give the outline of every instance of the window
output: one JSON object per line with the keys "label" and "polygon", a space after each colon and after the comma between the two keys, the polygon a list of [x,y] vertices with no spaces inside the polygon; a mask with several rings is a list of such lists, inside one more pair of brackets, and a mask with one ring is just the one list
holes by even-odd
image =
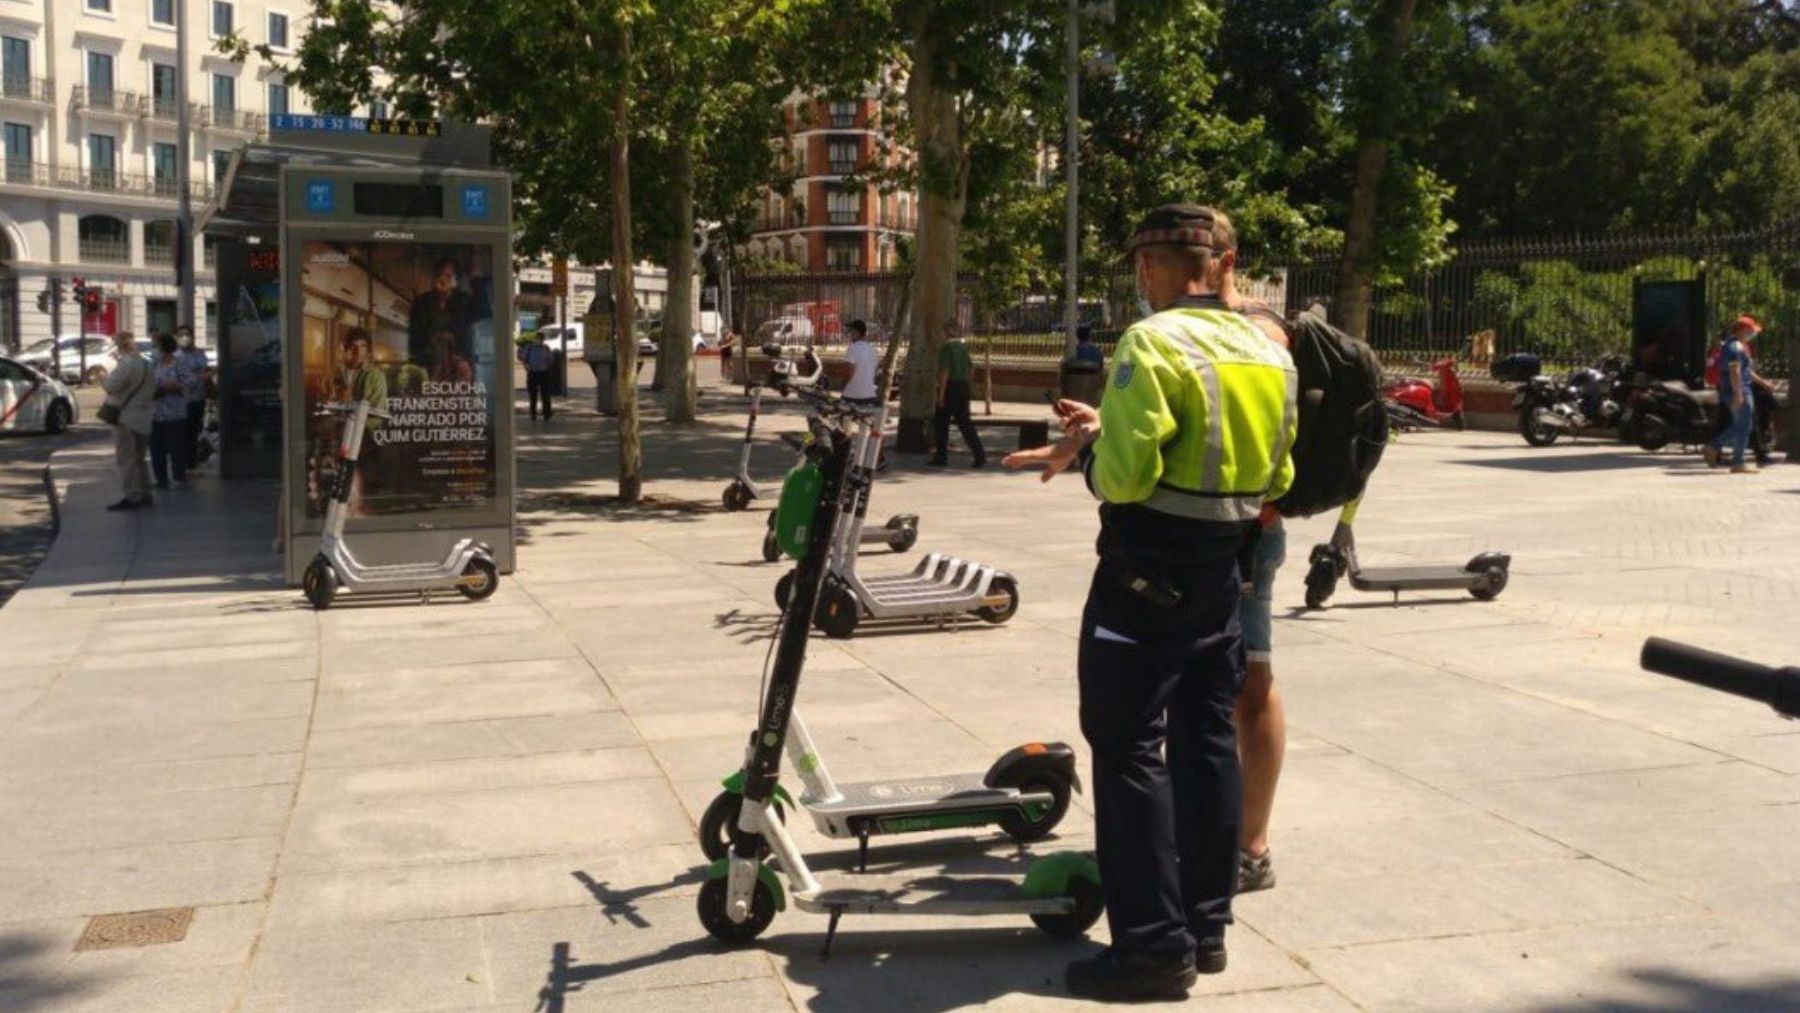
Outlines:
{"label": "window", "polygon": [[152,65],[152,92],[153,114],[159,118],[174,119],[178,111],[176,68],[172,65],[156,63]]}
{"label": "window", "polygon": [[854,191],[833,190],[828,192],[827,201],[828,223],[834,225],[846,225],[857,224],[861,213],[861,194]]}
{"label": "window", "polygon": [[110,108],[113,103],[114,88],[113,67],[113,58],[110,54],[94,52],[89,52],[87,58],[89,97],[90,104],[103,108]]}
{"label": "window", "polygon": [[370,118],[375,119],[386,119],[389,115],[389,107],[386,101],[377,99],[372,101],[370,105]]}
{"label": "window", "polygon": [[232,34],[234,26],[234,7],[232,3],[221,0],[214,0],[211,10],[212,14],[211,21],[212,35],[219,37],[228,36]]}
{"label": "window", "polygon": [[268,85],[268,114],[273,115],[282,115],[289,112],[289,89],[287,85],[272,83]]}
{"label": "window", "polygon": [[28,124],[4,123],[4,145],[6,164],[6,179],[11,182],[30,182],[32,175],[32,128]]}
{"label": "window", "polygon": [[862,246],[861,242],[829,242],[826,248],[827,268],[836,271],[852,271],[860,269],[862,265]]}
{"label": "window", "polygon": [[177,145],[173,143],[159,142],[152,146],[153,176],[158,194],[172,194],[176,192],[177,180]]}
{"label": "window", "polygon": [[845,175],[855,172],[859,153],[859,144],[855,141],[832,141],[828,147],[829,170],[832,174]]}
{"label": "window", "polygon": [[856,127],[857,103],[853,101],[834,101],[829,104],[828,110],[830,127],[837,129],[851,128]]}
{"label": "window", "polygon": [[268,44],[272,47],[279,49],[286,49],[289,45],[289,20],[286,14],[270,12],[268,16]]}
{"label": "window", "polygon": [[31,67],[30,44],[27,39],[7,36],[0,43],[0,73],[4,79],[4,87],[6,95],[28,95],[30,90]]}
{"label": "window", "polygon": [[86,0],[85,5],[86,9],[90,11],[102,13],[112,13],[112,0]]}
{"label": "window", "polygon": [[145,258],[148,263],[172,263],[174,259],[176,222],[169,220],[154,220],[144,223],[144,236]]}
{"label": "window", "polygon": [[88,261],[124,262],[128,259],[127,225],[123,220],[106,215],[88,215],[78,221],[78,237],[81,260]]}
{"label": "window", "polygon": [[116,185],[116,149],[115,138],[109,135],[99,134],[90,134],[89,139],[89,169],[91,185],[96,189],[113,189]]}
{"label": "window", "polygon": [[174,0],[151,0],[151,10],[150,19],[153,24],[165,26],[173,26],[175,22],[174,9]]}
{"label": "window", "polygon": [[213,180],[215,185],[222,186],[232,158],[232,152],[227,150],[212,152],[212,158]]}
{"label": "window", "polygon": [[235,78],[224,74],[214,74],[212,84],[212,102],[216,116],[225,117],[225,120],[216,122],[227,123],[236,109],[235,92]]}

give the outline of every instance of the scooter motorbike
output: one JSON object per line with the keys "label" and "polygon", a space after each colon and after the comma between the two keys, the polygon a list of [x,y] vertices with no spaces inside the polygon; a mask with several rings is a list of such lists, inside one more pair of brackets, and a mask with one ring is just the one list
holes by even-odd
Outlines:
{"label": "scooter motorbike", "polygon": [[1655,380],[1641,374],[1632,389],[1621,417],[1620,434],[1622,439],[1647,451],[1658,451],[1672,443],[1691,448],[1704,445],[1711,440],[1717,428],[1718,396],[1715,391],[1691,389],[1686,383],[1675,380]]}
{"label": "scooter motorbike", "polygon": [[1414,364],[1436,374],[1436,385],[1417,377],[1409,377],[1383,387],[1380,397],[1388,404],[1390,418],[1407,428],[1451,426],[1459,430],[1464,428],[1464,392],[1453,355],[1429,363],[1419,362]]}

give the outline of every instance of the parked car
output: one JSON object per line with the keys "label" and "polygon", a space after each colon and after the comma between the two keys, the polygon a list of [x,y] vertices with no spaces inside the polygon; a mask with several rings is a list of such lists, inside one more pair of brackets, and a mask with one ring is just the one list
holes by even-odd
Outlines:
{"label": "parked car", "polygon": [[[55,339],[44,339],[29,346],[16,357],[17,361],[47,375],[55,373],[60,363],[61,380],[68,383],[79,383],[82,379],[82,335],[65,335]],[[109,372],[113,362],[111,342],[103,335],[89,335],[85,338],[87,351],[87,380],[96,383],[102,381]]]}
{"label": "parked car", "polygon": [[12,359],[0,358],[0,432],[40,432],[51,435],[60,434],[77,420],[77,404],[68,386],[44,372]]}

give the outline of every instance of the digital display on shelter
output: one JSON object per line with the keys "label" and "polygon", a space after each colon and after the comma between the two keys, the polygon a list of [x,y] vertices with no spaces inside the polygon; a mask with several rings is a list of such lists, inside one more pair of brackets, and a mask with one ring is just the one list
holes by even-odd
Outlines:
{"label": "digital display on shelter", "polygon": [[311,240],[302,245],[301,283],[304,295],[302,363],[307,424],[305,481],[307,517],[322,518],[335,472],[339,420],[314,417],[320,403],[365,399],[391,417],[369,420],[349,502],[350,517],[379,517],[447,510],[497,509],[497,382],[510,382],[511,356],[502,354],[493,320],[493,260],[491,247],[479,244]]}
{"label": "digital display on shelter", "polygon": [[358,182],[353,185],[353,207],[356,215],[411,218],[442,218],[444,214],[443,203],[443,186],[434,184]]}

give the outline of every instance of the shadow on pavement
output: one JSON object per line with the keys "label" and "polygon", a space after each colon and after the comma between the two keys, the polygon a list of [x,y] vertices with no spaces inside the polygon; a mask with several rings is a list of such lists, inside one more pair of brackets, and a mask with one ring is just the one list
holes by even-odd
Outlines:
{"label": "shadow on pavement", "polygon": [[1679,1011],[1704,1011],[1722,1013],[1729,1011],[1800,1011],[1800,977],[1773,979],[1754,985],[1727,984],[1708,981],[1686,973],[1656,968],[1641,968],[1626,973],[1630,979],[1661,994],[1649,999],[1594,998],[1540,1006],[1539,1013],[1675,1013]]}
{"label": "shadow on pavement", "polygon": [[0,1008],[13,1013],[32,1013],[65,1008],[70,1001],[91,988],[90,982],[75,978],[69,973],[39,974],[25,966],[29,960],[46,960],[52,968],[62,965],[66,943],[23,930],[0,933]]}
{"label": "shadow on pavement", "polygon": [[1553,474],[1642,468],[1669,467],[1669,457],[1633,449],[1580,454],[1547,453],[1507,458],[1467,458],[1447,462],[1453,464]]}

